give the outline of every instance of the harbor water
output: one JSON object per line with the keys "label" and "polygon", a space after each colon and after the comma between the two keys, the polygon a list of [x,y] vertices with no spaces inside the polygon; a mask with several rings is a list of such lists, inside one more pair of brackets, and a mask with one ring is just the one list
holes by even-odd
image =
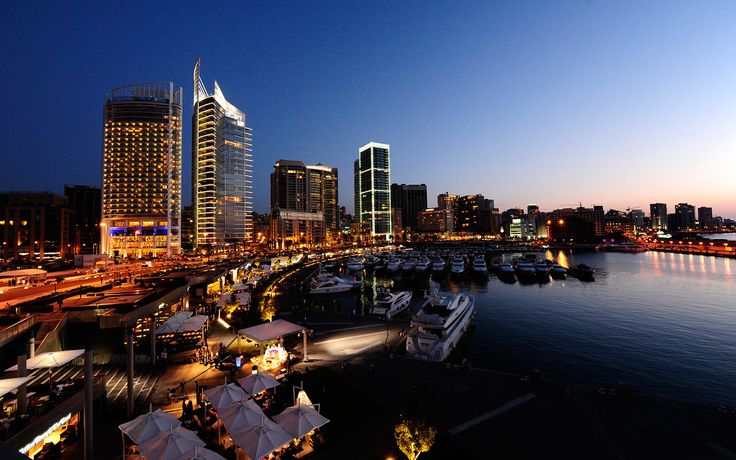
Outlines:
{"label": "harbor water", "polygon": [[[568,266],[584,263],[596,269],[595,281],[587,282],[573,278],[527,283],[506,283],[493,274],[482,276],[473,274],[432,276],[444,289],[470,291],[476,298],[476,324],[453,355],[454,360],[465,358],[474,366],[510,372],[525,373],[537,368],[547,376],[571,383],[610,389],[624,383],[637,393],[658,398],[718,405],[736,405],[736,260],[716,257],[654,252],[636,253],[548,253],[547,257]],[[416,312],[421,306],[430,277],[414,273],[380,274],[375,276],[367,272],[361,292],[334,296],[311,296],[312,307],[341,311],[346,314],[367,314],[371,293],[378,284],[391,284],[396,289],[411,289],[414,293],[411,309]]]}

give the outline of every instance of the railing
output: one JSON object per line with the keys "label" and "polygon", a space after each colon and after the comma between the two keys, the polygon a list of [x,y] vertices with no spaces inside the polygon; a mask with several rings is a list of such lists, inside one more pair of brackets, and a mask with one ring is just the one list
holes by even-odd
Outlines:
{"label": "railing", "polygon": [[61,338],[61,334],[67,322],[68,314],[64,313],[59,321],[52,331],[49,332],[42,340],[36,350],[36,353],[59,351],[63,350]]}
{"label": "railing", "polygon": [[19,321],[0,331],[0,348],[32,328],[37,324],[37,315],[34,314]]}

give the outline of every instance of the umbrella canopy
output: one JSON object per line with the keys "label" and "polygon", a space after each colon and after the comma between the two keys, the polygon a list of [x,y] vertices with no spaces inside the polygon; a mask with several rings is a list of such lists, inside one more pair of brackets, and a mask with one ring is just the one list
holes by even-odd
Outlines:
{"label": "umbrella canopy", "polygon": [[274,421],[286,431],[295,438],[300,438],[330,421],[323,416],[311,405],[299,405],[289,407],[279,414],[274,417]]}
{"label": "umbrella canopy", "polygon": [[16,389],[34,378],[35,377],[30,376],[26,377],[21,377],[4,379],[0,380],[0,397]]}
{"label": "umbrella canopy", "polygon": [[138,444],[139,451],[144,455],[147,460],[179,460],[185,457],[185,454],[193,450],[198,447],[203,447],[207,444],[199,438],[194,432],[179,426],[170,431],[143,443]]}
{"label": "umbrella canopy", "polygon": [[255,374],[250,374],[242,378],[238,379],[238,384],[247,392],[251,394],[256,394],[266,390],[280,385],[280,383],[268,373],[262,373],[260,372]]}
{"label": "umbrella canopy", "polygon": [[129,422],[123,424],[119,426],[120,430],[133,440],[136,444],[140,444],[157,437],[164,433],[169,432],[180,426],[181,422],[170,414],[158,409],[158,410],[144,414]]}
{"label": "umbrella canopy", "polygon": [[264,414],[259,405],[252,400],[248,399],[235,402],[223,408],[218,412],[228,432],[233,432],[247,429],[259,424]]}
{"label": "umbrella canopy", "polygon": [[300,390],[296,398],[295,405],[301,404],[302,405],[313,405],[313,404],[307,394],[304,390]]}
{"label": "umbrella canopy", "polygon": [[[51,368],[63,366],[78,357],[84,354],[85,350],[83,349],[78,349],[74,350],[70,350],[60,351],[41,353],[27,360],[27,369],[31,370],[45,368]],[[17,364],[5,370],[8,371],[17,371]]]}
{"label": "umbrella canopy", "polygon": [[232,404],[248,398],[250,395],[241,388],[233,383],[225,385],[221,385],[204,391],[204,393],[209,402],[219,411]]}
{"label": "umbrella canopy", "polygon": [[248,455],[252,459],[260,459],[268,455],[275,450],[290,443],[293,439],[291,435],[273,421],[263,416],[259,424],[241,431],[230,432],[231,437],[237,445],[241,447]]}
{"label": "umbrella canopy", "polygon": [[178,329],[177,332],[188,332],[199,331],[204,325],[208,318],[206,315],[194,315],[184,321]]}
{"label": "umbrella canopy", "polygon": [[182,460],[225,460],[225,458],[215,452],[205,448],[195,447],[195,449],[185,454],[182,458]]}

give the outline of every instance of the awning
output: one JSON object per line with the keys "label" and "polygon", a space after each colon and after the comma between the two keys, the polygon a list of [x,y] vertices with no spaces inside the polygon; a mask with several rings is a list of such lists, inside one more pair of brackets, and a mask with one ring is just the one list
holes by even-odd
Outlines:
{"label": "awning", "polygon": [[206,315],[196,315],[187,319],[176,332],[192,332],[201,330],[203,326],[206,322],[208,318]]}
{"label": "awning", "polygon": [[259,325],[239,330],[238,333],[254,341],[261,343],[298,333],[304,330],[305,327],[282,319],[278,319],[271,322],[264,323]]}
{"label": "awning", "polygon": [[25,377],[21,377],[4,379],[0,380],[0,396],[3,396],[8,393],[18,388],[35,377],[30,376]]}
{"label": "awning", "polygon": [[[85,350],[83,349],[79,349],[75,350],[70,350],[53,352],[41,353],[27,360],[27,369],[31,370],[45,368],[51,368],[63,366],[78,357],[84,354]],[[18,367],[17,364],[5,370],[8,371],[17,371]]]}
{"label": "awning", "polygon": [[21,269],[23,270],[18,270],[4,271],[0,272],[0,278],[13,277],[20,277],[35,276],[46,275],[47,271],[39,269]]}
{"label": "awning", "polygon": [[179,332],[179,330],[186,321],[192,316],[192,312],[186,311],[175,313],[166,320],[161,326],[156,329],[156,334],[167,334]]}

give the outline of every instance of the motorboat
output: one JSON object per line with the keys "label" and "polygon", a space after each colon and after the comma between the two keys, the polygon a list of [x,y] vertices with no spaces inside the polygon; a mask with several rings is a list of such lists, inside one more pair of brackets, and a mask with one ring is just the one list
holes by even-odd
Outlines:
{"label": "motorboat", "polygon": [[545,262],[538,262],[534,264],[535,271],[537,275],[544,276],[548,275],[550,272],[550,266]]}
{"label": "motorboat", "polygon": [[460,256],[461,257],[457,257],[453,258],[451,266],[451,272],[454,274],[461,274],[465,272],[465,264],[464,259]]}
{"label": "motorboat", "polygon": [[499,276],[513,278],[515,277],[515,272],[514,268],[511,263],[505,262],[501,262],[498,266],[498,272]]}
{"label": "motorboat", "polygon": [[430,260],[427,258],[422,258],[417,262],[415,267],[415,271],[419,273],[425,273],[429,271],[431,264]]}
{"label": "motorboat", "polygon": [[323,294],[340,293],[350,291],[354,286],[339,279],[330,279],[325,281],[319,282],[311,286],[310,290],[310,294]]}
{"label": "motorboat", "polygon": [[437,283],[431,283],[430,288],[431,294],[419,312],[412,317],[411,325],[417,328],[408,334],[406,344],[407,356],[432,361],[443,361],[455,348],[460,339],[469,327],[475,316],[475,300],[473,296],[466,293],[440,293]]}
{"label": "motorboat", "polygon": [[594,269],[589,266],[585,264],[579,264],[572,268],[568,271],[571,275],[576,277],[580,279],[591,280],[593,279],[595,273]]}
{"label": "motorboat", "polygon": [[445,261],[441,258],[437,257],[432,264],[432,271],[437,273],[442,272],[446,269],[446,265]]}
{"label": "motorboat", "polygon": [[349,259],[346,265],[346,269],[349,271],[360,271],[364,269],[364,266],[362,260],[358,258],[353,258]]}
{"label": "motorboat", "polygon": [[389,272],[397,272],[402,269],[402,265],[403,263],[401,259],[394,259],[390,261],[389,262],[387,268]]}
{"label": "motorboat", "polygon": [[555,278],[562,279],[566,278],[567,274],[567,269],[563,266],[557,263],[553,263],[550,267],[550,271],[549,272],[551,276]]}
{"label": "motorboat", "polygon": [[391,292],[386,289],[381,289],[378,293],[374,301],[373,307],[371,309],[371,314],[380,316],[391,319],[409,307],[412,296],[412,291],[405,291]]}
{"label": "motorboat", "polygon": [[480,274],[487,273],[487,266],[485,261],[483,257],[481,256],[477,256],[474,260],[472,266],[474,272]]}
{"label": "motorboat", "polygon": [[536,272],[535,264],[525,261],[521,260],[516,263],[516,272],[518,276],[523,277],[527,277],[534,276]]}
{"label": "motorboat", "polygon": [[410,260],[405,261],[402,267],[402,271],[407,272],[414,271],[415,268],[418,262],[414,259],[410,259]]}

